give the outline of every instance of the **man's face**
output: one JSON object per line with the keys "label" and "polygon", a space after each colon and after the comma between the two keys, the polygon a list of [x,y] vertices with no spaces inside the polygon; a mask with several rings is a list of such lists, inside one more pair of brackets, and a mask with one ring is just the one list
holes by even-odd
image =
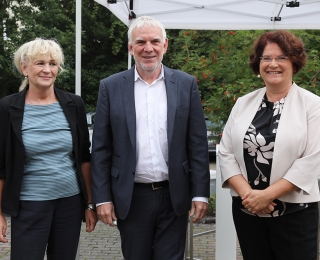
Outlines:
{"label": "man's face", "polygon": [[132,45],[128,43],[128,47],[130,54],[134,57],[138,72],[141,73],[155,72],[160,70],[160,65],[162,61],[163,56],[166,52],[168,44],[167,38],[164,43],[163,39],[162,30],[158,27],[148,25],[141,28],[137,28],[132,31]]}

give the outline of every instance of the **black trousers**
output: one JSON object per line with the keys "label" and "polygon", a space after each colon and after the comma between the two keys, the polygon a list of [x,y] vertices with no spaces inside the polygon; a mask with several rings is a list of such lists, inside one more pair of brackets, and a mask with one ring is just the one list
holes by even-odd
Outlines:
{"label": "black trousers", "polygon": [[249,215],[241,211],[241,209],[233,203],[233,217],[240,245],[244,260],[317,260],[317,246],[318,226],[319,216],[317,203],[312,203],[310,207],[297,212],[273,218],[269,217],[258,217]]}
{"label": "black trousers", "polygon": [[83,203],[80,195],[76,195],[71,197],[47,201],[20,201],[20,208],[18,217],[11,217],[11,260],[43,260],[47,248],[47,260],[74,260],[76,256],[80,234],[82,218],[83,218]]}
{"label": "black trousers", "polygon": [[188,218],[188,213],[179,217],[174,212],[169,191],[169,187],[164,187],[157,190],[152,190],[151,186],[147,187],[143,187],[135,185],[130,210],[128,216],[123,220],[118,219],[118,228],[120,232],[122,245],[122,250],[125,260],[182,260],[184,256]]}

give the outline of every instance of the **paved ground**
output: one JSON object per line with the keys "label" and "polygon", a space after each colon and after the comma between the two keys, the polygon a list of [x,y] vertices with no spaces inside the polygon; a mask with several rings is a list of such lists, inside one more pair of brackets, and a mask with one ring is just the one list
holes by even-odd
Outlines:
{"label": "paved ground", "polygon": [[[121,247],[118,229],[105,225],[99,221],[95,230],[91,233],[85,233],[85,225],[82,225],[79,247],[79,255],[77,260],[89,260],[93,259],[108,260],[116,259],[117,260],[122,260]],[[206,232],[206,234],[194,237],[193,242],[193,256],[194,260],[215,260],[215,224],[194,224],[194,235]],[[0,242],[0,260],[10,260],[10,238],[11,240],[10,218],[7,218],[9,227],[8,229],[7,236],[9,243],[4,244]],[[210,156],[210,169],[215,171],[215,156]],[[238,247],[236,260],[242,260],[241,254]],[[190,255],[190,243],[188,246],[188,258]]]}
{"label": "paved ground", "polygon": [[[116,259],[117,260],[122,260],[119,233],[117,229],[108,226],[99,221],[95,230],[91,233],[86,233],[84,224],[82,228],[79,247],[79,260],[89,260],[93,259],[108,260]],[[209,232],[203,235],[194,237],[193,242],[194,246],[193,255],[194,260],[215,260],[215,224],[194,224],[194,234],[199,234],[205,232]],[[5,244],[1,243],[0,246],[0,260],[10,260],[10,243]],[[9,230],[8,228],[7,237],[10,242],[11,235],[10,224],[10,220],[8,217]],[[241,254],[238,247],[236,260],[242,260]]]}

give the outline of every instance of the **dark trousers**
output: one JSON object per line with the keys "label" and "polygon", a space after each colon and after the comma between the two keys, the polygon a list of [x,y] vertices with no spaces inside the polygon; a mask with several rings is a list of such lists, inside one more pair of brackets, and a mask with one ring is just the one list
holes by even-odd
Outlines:
{"label": "dark trousers", "polygon": [[123,255],[126,260],[182,260],[184,256],[188,218],[188,214],[178,217],[175,213],[172,206],[169,187],[164,187],[157,190],[152,190],[151,185],[148,187],[143,187],[135,185],[130,210],[128,216],[123,220],[117,219],[118,227],[121,237]]}
{"label": "dark trousers", "polygon": [[258,217],[249,215],[243,212],[233,203],[233,217],[240,245],[244,260],[317,260],[317,248],[318,222],[319,218],[318,209],[318,204],[314,203],[308,208],[289,214],[273,218],[269,217]]}
{"label": "dark trousers", "polygon": [[76,256],[80,233],[83,214],[83,203],[80,195],[76,195],[71,197],[47,201],[20,201],[19,215],[16,217],[11,217],[11,260],[43,260],[47,247],[47,260],[74,260]]}

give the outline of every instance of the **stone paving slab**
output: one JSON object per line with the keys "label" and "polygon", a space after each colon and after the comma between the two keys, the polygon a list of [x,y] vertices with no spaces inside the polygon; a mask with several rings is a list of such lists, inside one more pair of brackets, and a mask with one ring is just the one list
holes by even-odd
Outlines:
{"label": "stone paving slab", "polygon": [[[82,226],[79,247],[79,252],[78,260],[90,260],[94,259],[107,260],[123,260],[121,250],[121,246],[119,232],[117,228],[106,225],[99,221],[94,231],[90,233],[85,232],[85,225],[83,222]],[[209,231],[214,231],[200,236],[194,237],[193,242],[194,247],[193,254],[193,260],[215,260],[215,224],[193,224],[193,231],[194,235]],[[10,243],[0,243],[0,260],[10,260],[10,251],[11,225],[10,218],[7,218],[8,228],[7,237]],[[243,260],[240,250],[237,244],[237,256],[236,260]],[[189,250],[190,246],[188,246]],[[45,256],[44,260],[46,260]]]}

